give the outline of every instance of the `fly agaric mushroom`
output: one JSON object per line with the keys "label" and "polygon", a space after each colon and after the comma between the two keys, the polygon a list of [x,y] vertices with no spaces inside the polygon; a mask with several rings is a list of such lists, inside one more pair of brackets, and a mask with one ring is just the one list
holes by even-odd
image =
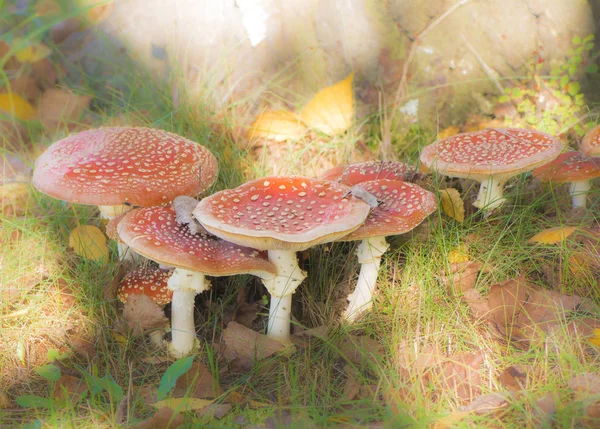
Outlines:
{"label": "fly agaric mushroom", "polygon": [[389,247],[385,237],[406,233],[418,226],[424,219],[436,210],[437,202],[434,194],[414,184],[396,180],[380,179],[361,183],[357,186],[376,197],[378,202],[378,206],[372,209],[364,224],[353,232],[339,239],[338,241],[362,241],[356,251],[361,268],[355,290],[348,297],[349,304],[342,319],[352,322],[371,307],[373,294],[376,284],[382,255],[386,252]]}
{"label": "fly agaric mushroom", "polygon": [[[141,267],[127,273],[121,281],[117,290],[117,297],[122,303],[127,304],[127,300],[130,295],[142,294],[147,296],[162,309],[172,300],[173,292],[168,287],[167,283],[173,271],[148,266]],[[162,340],[163,336],[161,330],[155,330],[150,333],[150,338],[153,344],[158,346],[162,345]]]}
{"label": "fly agaric mushroom", "polygon": [[511,128],[491,128],[480,131],[459,134],[441,140],[424,148],[421,154],[421,163],[427,168],[448,176],[471,179],[481,183],[478,198],[472,205],[489,212],[504,203],[503,188],[505,183],[509,178],[543,165],[555,159],[562,151],[563,145],[557,138],[539,131]]}
{"label": "fly agaric mushroom", "polygon": [[205,275],[216,276],[225,276],[241,274],[252,274],[260,277],[275,276],[276,267],[266,259],[266,255],[256,250],[234,244],[207,234],[192,234],[187,226],[176,223],[176,213],[171,206],[157,206],[132,210],[125,215],[117,227],[119,236],[124,242],[140,254],[164,266],[176,267],[168,282],[168,288],[173,291],[172,308],[172,353],[177,356],[184,356],[192,350],[195,337],[195,329],[193,313],[195,295],[209,289],[211,284],[205,280]]}
{"label": "fly agaric mushroom", "polygon": [[386,161],[368,161],[366,162],[356,163],[344,166],[338,166],[328,170],[321,175],[321,179],[337,181],[345,185],[352,186],[364,182],[372,180],[381,179],[408,181],[417,173],[414,168],[402,162]]}
{"label": "fly agaric mushroom", "polygon": [[97,205],[104,216],[110,219],[134,206],[149,206],[167,203],[179,195],[195,196],[211,186],[217,175],[217,161],[207,148],[175,134],[158,129],[127,127],[113,127],[87,130],[67,137],[51,145],[36,161],[33,177],[33,185],[41,192],[64,201],[81,204]]}
{"label": "fly agaric mushroom", "polygon": [[533,172],[533,176],[544,182],[565,183],[570,183],[569,193],[572,197],[572,204],[574,208],[580,207],[583,208],[587,207],[586,197],[591,187],[590,181],[595,178],[600,176],[600,158],[586,156],[583,152],[571,151],[562,154],[552,162],[537,168]]}
{"label": "fly agaric mushroom", "polygon": [[581,143],[581,151],[586,155],[591,157],[595,157],[600,156],[600,126],[596,126],[586,133]]}
{"label": "fly agaric mushroom", "polygon": [[268,258],[277,268],[277,275],[262,279],[271,296],[268,329],[268,336],[284,343],[289,342],[292,295],[307,275],[299,267],[295,252],[307,249],[315,245],[336,240],[358,228],[365,220],[370,210],[369,205],[350,194],[350,189],[334,182],[302,177],[267,177],[248,182],[234,189],[221,191],[201,200],[193,214],[208,231],[228,241],[268,251]]}

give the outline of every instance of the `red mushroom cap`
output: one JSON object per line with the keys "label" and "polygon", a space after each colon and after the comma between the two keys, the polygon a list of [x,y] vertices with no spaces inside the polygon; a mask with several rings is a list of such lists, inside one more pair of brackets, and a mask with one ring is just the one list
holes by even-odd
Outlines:
{"label": "red mushroom cap", "polygon": [[402,234],[408,232],[416,227],[428,216],[437,209],[437,201],[435,195],[414,184],[395,180],[380,179],[361,183],[358,186],[376,197],[378,201],[378,206],[372,209],[364,224],[355,231],[343,237],[338,241],[348,241],[361,240],[365,238]]}
{"label": "red mushroom cap", "polygon": [[129,295],[139,294],[143,294],[149,297],[158,305],[165,305],[172,301],[173,292],[168,287],[167,283],[173,271],[150,267],[140,267],[126,274],[122,280],[117,290],[117,297],[121,302],[126,303]]}
{"label": "red mushroom cap", "polygon": [[265,250],[282,250],[299,251],[324,242],[334,241],[358,228],[365,220],[371,208],[368,204],[350,194],[350,188],[331,181],[302,177],[267,177],[248,182],[234,189],[222,191],[202,199],[194,211],[194,215],[208,231],[227,240]]}
{"label": "red mushroom cap", "polygon": [[344,166],[338,166],[326,171],[321,177],[322,179],[338,181],[345,185],[352,186],[364,182],[377,179],[406,180],[407,174],[416,173],[414,168],[401,162],[385,161],[369,161],[365,162],[357,163]]}
{"label": "red mushroom cap", "polygon": [[582,153],[577,151],[570,151],[562,154],[555,160],[538,168],[533,171],[533,176],[543,181],[547,181],[559,183],[574,182],[593,179],[600,176],[600,158],[589,157]]}
{"label": "red mushroom cap", "polygon": [[195,234],[190,233],[188,227],[177,223],[174,209],[169,206],[157,206],[132,210],[125,215],[117,227],[119,236],[124,243],[143,256],[162,264],[199,272],[213,276],[223,276],[241,274],[245,273],[259,275],[266,273],[276,274],[276,267],[268,261],[265,254],[256,250],[230,243],[211,235]]}
{"label": "red mushroom cap", "polygon": [[509,128],[491,128],[480,131],[464,133],[446,138],[424,148],[421,155],[421,161],[424,166],[438,171],[445,175],[482,181],[493,174],[500,179],[507,179],[522,172],[531,170],[552,160],[558,156],[562,150],[563,145],[557,138],[539,131]]}
{"label": "red mushroom cap", "polygon": [[596,126],[586,133],[581,143],[581,148],[582,152],[588,156],[600,156],[600,126]]}
{"label": "red mushroom cap", "polygon": [[38,190],[60,200],[91,205],[121,205],[125,203],[140,206],[156,205],[168,202],[179,195],[195,196],[211,185],[215,181],[217,170],[217,161],[207,148],[173,133],[150,128],[115,127],[88,130],[65,138],[51,145],[36,161],[32,183]]}

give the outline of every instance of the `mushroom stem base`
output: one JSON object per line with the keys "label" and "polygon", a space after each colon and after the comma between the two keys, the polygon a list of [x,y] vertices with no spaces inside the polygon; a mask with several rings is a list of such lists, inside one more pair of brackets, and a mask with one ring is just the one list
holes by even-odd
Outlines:
{"label": "mushroom stem base", "polygon": [[590,180],[584,180],[570,183],[569,192],[572,198],[572,204],[573,208],[587,208],[587,194],[591,188]]}
{"label": "mushroom stem base", "polygon": [[291,298],[298,286],[302,283],[306,276],[305,272],[299,268],[295,251],[275,250],[268,250],[268,260],[277,267],[278,273],[276,276],[262,278],[263,283],[271,295],[271,300],[267,335],[271,338],[275,339],[283,343],[289,342],[291,317]]}
{"label": "mushroom stem base", "polygon": [[210,283],[205,280],[204,274],[179,268],[177,267],[168,281],[168,288],[173,290],[171,331],[172,335],[171,353],[176,357],[180,357],[185,356],[191,352],[194,346],[196,337],[195,333],[194,314],[194,299],[196,294],[210,289]]}
{"label": "mushroom stem base", "polygon": [[372,306],[372,299],[376,284],[382,256],[390,246],[386,241],[385,237],[371,237],[363,240],[358,247],[357,254],[361,268],[356,286],[354,290],[348,297],[349,304],[342,317],[343,321],[353,322]]}
{"label": "mushroom stem base", "polygon": [[492,176],[481,182],[478,197],[472,205],[478,208],[489,212],[503,204],[505,200],[503,196],[503,190],[506,180],[499,180]]}

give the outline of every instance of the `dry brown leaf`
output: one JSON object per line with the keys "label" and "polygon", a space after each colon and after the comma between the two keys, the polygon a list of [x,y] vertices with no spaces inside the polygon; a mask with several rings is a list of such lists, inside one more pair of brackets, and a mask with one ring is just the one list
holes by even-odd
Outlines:
{"label": "dry brown leaf", "polygon": [[69,233],[69,247],[73,248],[74,252],[78,255],[84,258],[98,262],[107,263],[109,258],[109,251],[106,242],[107,242],[106,237],[98,227],[91,225],[79,225]]}
{"label": "dry brown leaf", "polygon": [[552,427],[552,423],[556,410],[556,399],[553,393],[548,393],[541,397],[536,400],[535,405],[532,411],[532,419],[533,427],[546,428]]}
{"label": "dry brown leaf", "polygon": [[168,407],[162,407],[150,418],[136,424],[131,427],[133,429],[174,429],[184,424],[184,417],[180,413],[176,413]]}
{"label": "dry brown leaf", "polygon": [[252,323],[256,320],[258,313],[258,303],[246,303],[246,297],[247,293],[245,287],[240,289],[236,298],[236,304],[237,306],[233,315],[233,319],[232,320],[248,328],[252,328]]}
{"label": "dry brown leaf", "polygon": [[210,418],[219,420],[226,416],[232,409],[232,405],[228,403],[219,404],[213,403],[204,408],[200,410],[195,411],[196,415],[206,417],[210,417]]}
{"label": "dry brown leaf", "polygon": [[465,212],[464,202],[461,198],[460,194],[457,189],[451,188],[448,188],[440,190],[441,206],[444,213],[448,216],[454,219],[459,222],[464,222]]}
{"label": "dry brown leaf", "polygon": [[127,302],[124,306],[122,318],[133,332],[134,335],[141,336],[145,332],[159,328],[163,328],[168,325],[169,321],[165,316],[161,307],[152,301],[152,299],[142,294],[128,295]]}
{"label": "dry brown leaf", "polygon": [[600,375],[591,373],[583,373],[573,377],[568,381],[568,385],[572,390],[578,394],[585,395],[600,395]]}
{"label": "dry brown leaf", "polygon": [[440,276],[440,280],[447,288],[450,294],[456,296],[460,296],[469,290],[473,289],[477,280],[477,278],[482,267],[481,263],[474,261],[467,261],[465,262],[452,263],[450,266],[450,272]]}
{"label": "dry brown leaf", "polygon": [[237,360],[238,364],[243,368],[249,368],[254,360],[260,360],[270,356],[286,348],[279,342],[252,330],[236,322],[230,322],[222,333],[224,344],[223,354],[227,360],[232,361]]}
{"label": "dry brown leaf", "polygon": [[88,387],[85,381],[78,377],[67,375],[61,375],[60,379],[55,384],[52,391],[52,399],[59,401],[64,401],[75,404],[86,394]]}
{"label": "dry brown leaf", "polygon": [[352,400],[359,394],[361,385],[357,380],[358,376],[358,371],[355,366],[349,365],[345,366],[346,381],[344,387],[343,394],[343,398],[347,400]]}
{"label": "dry brown leaf", "polygon": [[397,365],[400,367],[412,372],[422,373],[442,363],[444,359],[444,355],[437,344],[428,344],[422,347],[415,354],[415,348],[410,344],[403,342],[398,349],[397,357]]}
{"label": "dry brown leaf", "polygon": [[516,368],[513,366],[511,366],[502,371],[502,373],[498,376],[498,380],[503,387],[510,391],[517,391],[521,390],[526,386],[527,376],[526,374],[522,373]]}
{"label": "dry brown leaf", "polygon": [[473,413],[477,415],[483,415],[495,412],[508,406],[508,399],[507,395],[500,392],[491,393],[479,396],[473,400],[470,404],[459,407],[459,411]]}
{"label": "dry brown leaf", "polygon": [[0,410],[2,409],[13,408],[15,405],[11,400],[7,394],[6,392],[0,392]]}
{"label": "dry brown leaf", "polygon": [[45,90],[41,97],[38,108],[40,121],[45,128],[50,131],[54,130],[61,124],[67,124],[78,121],[84,110],[88,108],[93,96],[85,95],[78,95],[66,90],[54,88]]}
{"label": "dry brown leaf", "polygon": [[203,364],[198,362],[194,362],[188,371],[176,380],[174,396],[176,397],[185,395],[197,398],[215,398],[221,395],[222,391],[216,378],[214,378],[209,369]]}
{"label": "dry brown leaf", "polygon": [[[16,93],[23,97],[31,103],[37,99],[41,93],[36,81],[32,77],[28,76],[21,76],[16,78],[9,81],[8,92]],[[5,90],[8,88],[4,88],[1,90]]]}
{"label": "dry brown leaf", "polygon": [[339,347],[341,355],[350,362],[360,367],[369,362],[373,362],[374,358],[376,359],[382,356],[384,352],[384,346],[376,340],[366,336],[358,336],[350,335],[345,337],[344,337]]}
{"label": "dry brown leaf", "polygon": [[462,400],[471,400],[481,394],[481,370],[484,360],[483,352],[480,351],[471,353],[461,353],[451,356],[447,361],[443,363],[439,377],[441,377],[440,383],[443,388],[449,389],[455,392],[456,396]]}
{"label": "dry brown leaf", "polygon": [[59,77],[62,77],[63,73],[58,71],[54,64],[47,58],[45,58],[31,65],[32,70],[34,79],[35,79],[40,87],[45,89],[54,87],[56,84]]}
{"label": "dry brown leaf", "polygon": [[354,95],[352,86],[354,73],[351,73],[347,78],[333,85],[320,90],[309,102],[300,113],[300,118],[311,128],[321,131],[326,134],[331,135],[342,133],[352,126],[354,119]]}
{"label": "dry brown leaf", "polygon": [[463,294],[462,298],[469,306],[473,314],[476,319],[484,319],[488,314],[490,310],[488,304],[488,300],[482,296],[480,292],[475,289],[471,289]]}

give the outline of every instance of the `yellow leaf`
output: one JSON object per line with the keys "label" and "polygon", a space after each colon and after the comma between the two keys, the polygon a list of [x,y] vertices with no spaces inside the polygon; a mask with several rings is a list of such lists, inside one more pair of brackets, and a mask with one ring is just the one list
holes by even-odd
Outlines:
{"label": "yellow leaf", "polygon": [[593,334],[591,337],[588,337],[588,341],[592,344],[598,347],[600,347],[600,330],[599,328],[595,328],[597,329],[594,329]]}
{"label": "yellow leaf", "polygon": [[85,16],[86,20],[93,24],[97,24],[106,18],[111,13],[114,6],[114,0],[76,0],[75,3],[81,8],[87,9]]}
{"label": "yellow leaf", "polygon": [[470,258],[467,245],[463,243],[459,245],[456,249],[451,250],[448,254],[448,262],[452,264],[453,263],[462,263],[470,261]]}
{"label": "yellow leaf", "polygon": [[114,340],[119,344],[125,346],[127,343],[127,338],[116,330],[111,330],[111,334]]}
{"label": "yellow leaf", "polygon": [[300,113],[300,118],[311,128],[316,129],[330,135],[341,133],[345,131],[352,125],[354,118],[354,97],[352,85],[354,74],[352,72],[347,78],[333,85],[320,90],[304,108]]}
{"label": "yellow leaf", "polygon": [[544,230],[536,234],[527,241],[534,243],[547,244],[555,244],[565,240],[568,236],[572,234],[577,228],[573,226],[565,226],[559,227],[551,228]]}
{"label": "yellow leaf", "polygon": [[98,227],[91,225],[81,225],[72,230],[69,236],[69,247],[73,248],[76,254],[87,259],[105,263],[108,262],[109,253],[105,236]]}
{"label": "yellow leaf", "polygon": [[303,136],[307,130],[305,125],[293,114],[289,112],[281,110],[275,110],[273,111],[266,111],[260,114],[255,120],[248,131],[247,136],[250,139],[262,138],[271,139],[278,141],[283,141],[293,139],[297,139]]}
{"label": "yellow leaf", "polygon": [[458,190],[452,188],[448,188],[440,191],[441,203],[443,212],[448,216],[454,219],[459,222],[463,222],[465,213],[464,203],[460,196]]}
{"label": "yellow leaf", "polygon": [[[42,43],[35,44],[30,44],[19,50],[15,52],[15,58],[22,63],[26,63],[33,64],[50,55],[51,51],[52,50]],[[15,42],[16,40],[19,38],[15,38]]]}
{"label": "yellow leaf", "polygon": [[153,404],[154,407],[159,408],[166,407],[179,412],[183,411],[196,410],[201,409],[206,407],[214,402],[214,400],[201,399],[197,398],[189,397],[185,397],[181,398],[168,398]]}
{"label": "yellow leaf", "polygon": [[590,273],[591,266],[593,259],[592,255],[584,251],[580,251],[571,255],[567,259],[567,265],[571,273],[576,277],[584,277],[585,275]]}
{"label": "yellow leaf", "polygon": [[438,133],[438,140],[453,136],[460,133],[460,129],[458,127],[454,126],[448,126],[450,127],[445,128]]}
{"label": "yellow leaf", "polygon": [[19,95],[11,92],[7,93],[0,93],[0,110],[5,112],[16,118],[24,121],[33,119],[36,114],[35,108],[27,101]]}

